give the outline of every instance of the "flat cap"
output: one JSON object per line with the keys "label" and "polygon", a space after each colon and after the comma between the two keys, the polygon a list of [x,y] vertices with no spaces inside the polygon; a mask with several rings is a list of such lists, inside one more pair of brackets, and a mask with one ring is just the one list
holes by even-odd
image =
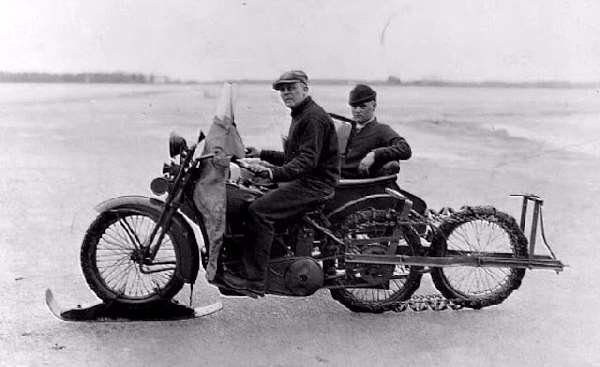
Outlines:
{"label": "flat cap", "polygon": [[351,106],[358,105],[358,104],[370,101],[376,101],[376,93],[373,89],[368,86],[364,84],[358,84],[350,91],[348,104]]}
{"label": "flat cap", "polygon": [[308,78],[305,72],[298,70],[292,70],[284,73],[274,82],[273,81],[272,88],[278,91],[282,84],[288,84],[300,82],[308,86]]}

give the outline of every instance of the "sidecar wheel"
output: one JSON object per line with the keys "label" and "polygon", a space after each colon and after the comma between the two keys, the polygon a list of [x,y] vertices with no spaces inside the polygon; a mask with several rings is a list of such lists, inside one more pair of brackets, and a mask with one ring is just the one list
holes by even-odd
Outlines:
{"label": "sidecar wheel", "polygon": [[[433,255],[441,257],[446,256],[450,250],[454,256],[460,256],[461,252],[467,252],[463,256],[479,252],[494,252],[512,254],[513,257],[527,257],[527,240],[513,217],[490,207],[467,207],[453,214],[442,222],[432,242]],[[448,299],[458,306],[477,309],[501,303],[509,296],[511,292],[519,288],[525,273],[525,269],[514,268],[457,266],[433,268],[431,274],[435,287]]]}
{"label": "sidecar wheel", "polygon": [[162,238],[161,246],[154,260],[162,264],[144,264],[137,251],[138,243],[144,244],[149,238],[151,232],[158,218],[159,213],[143,213],[124,210],[103,212],[96,218],[87,231],[82,244],[80,259],[83,273],[90,288],[104,301],[115,301],[123,303],[136,304],[146,303],[161,300],[170,299],[183,287],[183,282],[176,274],[177,267],[180,262],[175,247],[178,240],[177,234],[170,231]]}
{"label": "sidecar wheel", "polygon": [[[420,267],[411,266],[378,265],[358,264],[354,267],[346,267],[346,272],[363,272],[362,276],[364,279],[369,272],[371,280],[376,280],[378,276],[382,279],[388,279],[391,274],[387,286],[370,288],[362,287],[354,287],[346,284],[346,288],[335,288],[330,290],[332,297],[349,309],[354,312],[380,313],[398,308],[401,303],[409,299],[414,292],[418,289],[422,275]],[[405,225],[396,227],[385,217],[385,211],[369,210],[352,213],[342,221],[341,238],[351,239],[356,238],[364,239],[391,235],[394,229],[400,229],[403,238],[397,244],[397,254],[406,255],[418,255],[421,251],[419,235],[412,227]],[[345,249],[351,252],[379,254],[384,254],[391,243],[376,242],[353,249]],[[339,281],[337,285],[344,285],[345,281]],[[384,215],[378,215],[378,212],[384,212]]]}

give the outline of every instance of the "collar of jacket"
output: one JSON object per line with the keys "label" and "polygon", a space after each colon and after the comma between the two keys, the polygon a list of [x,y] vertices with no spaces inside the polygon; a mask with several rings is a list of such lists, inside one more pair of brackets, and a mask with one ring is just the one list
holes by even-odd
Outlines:
{"label": "collar of jacket", "polygon": [[302,113],[311,102],[312,104],[312,100],[311,96],[307,96],[305,99],[296,106],[291,108],[291,114],[292,118]]}
{"label": "collar of jacket", "polygon": [[354,125],[354,126],[357,131],[361,131],[362,130],[366,127],[371,125],[377,122],[377,121],[376,117],[373,117],[372,119],[365,123],[360,126],[359,125],[359,124],[355,122]]}

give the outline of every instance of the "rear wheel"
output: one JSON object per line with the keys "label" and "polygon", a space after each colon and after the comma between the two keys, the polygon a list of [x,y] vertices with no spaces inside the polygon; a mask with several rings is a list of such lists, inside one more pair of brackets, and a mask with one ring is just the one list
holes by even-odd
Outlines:
{"label": "rear wheel", "polygon": [[[484,255],[488,256],[492,253],[500,253],[504,256],[519,258],[527,256],[527,241],[513,217],[489,207],[468,207],[451,215],[442,222],[432,244],[434,256],[471,256]],[[431,273],[433,281],[436,287],[446,298],[450,299],[456,304],[476,309],[501,303],[509,296],[511,292],[519,288],[526,269],[502,267],[486,267],[458,266],[433,268]]]}
{"label": "rear wheel", "polygon": [[176,275],[176,268],[180,262],[175,248],[177,239],[176,234],[170,231],[164,235],[155,258],[151,261],[145,259],[143,248],[149,246],[149,237],[158,219],[158,213],[143,213],[126,210],[102,212],[90,226],[83,240],[81,251],[81,265],[86,280],[91,289],[103,300],[115,300],[122,303],[137,304],[172,298],[182,287],[183,283]]}
{"label": "rear wheel", "polygon": [[[354,312],[364,312],[379,313],[394,309],[399,303],[408,299],[419,286],[422,274],[419,267],[395,265],[345,264],[346,278],[336,284],[342,288],[330,289],[333,298]],[[342,221],[338,233],[344,240],[366,240],[377,237],[392,236],[401,238],[395,241],[382,241],[364,242],[360,245],[353,245],[345,251],[352,253],[384,255],[389,253],[391,247],[396,246],[395,254],[408,255],[418,255],[420,251],[420,242],[418,234],[409,226],[399,226],[387,210],[373,210],[369,209],[351,214]]]}

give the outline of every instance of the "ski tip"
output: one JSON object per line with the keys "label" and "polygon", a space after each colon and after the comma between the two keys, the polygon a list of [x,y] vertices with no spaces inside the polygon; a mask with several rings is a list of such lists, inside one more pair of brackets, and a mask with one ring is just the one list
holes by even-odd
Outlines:
{"label": "ski tip", "polygon": [[46,304],[50,306],[51,305],[54,303],[54,296],[52,291],[50,290],[52,289],[47,288],[45,291],[45,298]]}
{"label": "ski tip", "polygon": [[194,316],[195,318],[207,316],[217,312],[223,309],[223,304],[219,301],[218,301],[214,303],[206,306],[202,306],[194,308]]}
{"label": "ski tip", "polygon": [[49,288],[45,290],[45,300],[47,307],[52,315],[59,319],[63,321],[65,321],[65,320],[62,316],[62,311],[63,311],[58,303],[57,303],[51,290]]}

